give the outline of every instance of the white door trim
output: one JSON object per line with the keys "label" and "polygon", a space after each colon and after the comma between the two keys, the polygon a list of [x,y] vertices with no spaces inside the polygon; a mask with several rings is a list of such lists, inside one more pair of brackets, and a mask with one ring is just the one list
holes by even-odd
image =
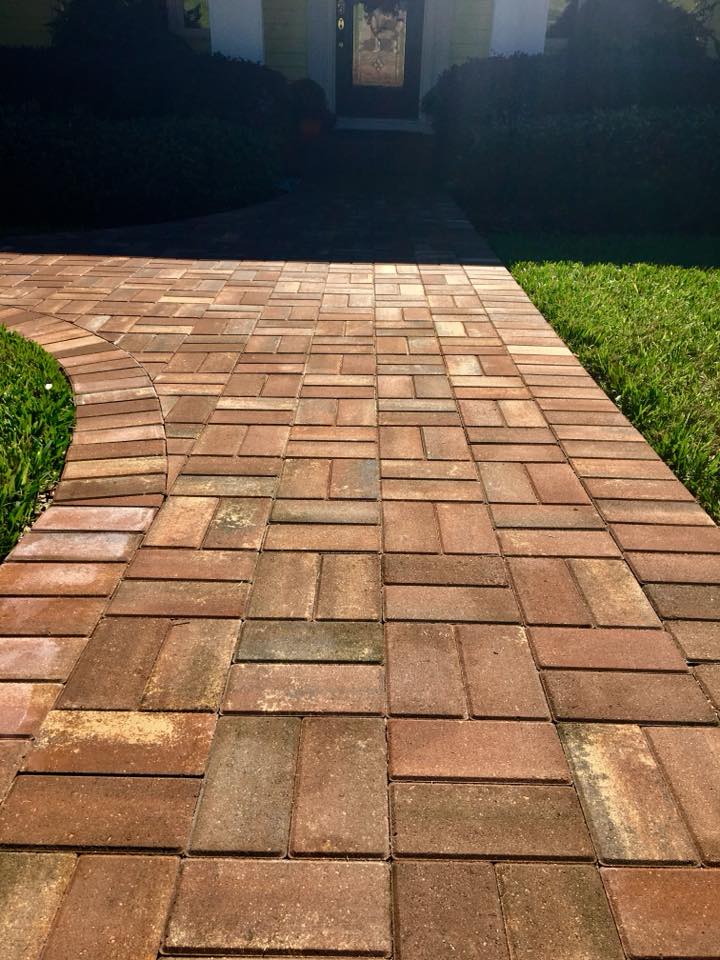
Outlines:
{"label": "white door trim", "polygon": [[[308,64],[309,76],[325,90],[331,111],[336,109],[336,0],[308,0]],[[425,5],[421,59],[420,100],[435,84],[440,75],[450,66],[450,48],[453,20],[448,14],[448,0],[426,0]],[[384,121],[386,126],[394,121]],[[407,124],[408,120],[397,122]]]}
{"label": "white door trim", "polygon": [[336,7],[335,0],[308,0],[307,9],[307,51],[308,75],[324,89],[327,97],[329,108],[334,112],[336,100]]}
{"label": "white door trim", "polygon": [[425,10],[422,52],[420,96],[421,100],[436,83],[440,76],[450,65],[451,42],[453,26],[454,5],[445,0],[425,0]]}

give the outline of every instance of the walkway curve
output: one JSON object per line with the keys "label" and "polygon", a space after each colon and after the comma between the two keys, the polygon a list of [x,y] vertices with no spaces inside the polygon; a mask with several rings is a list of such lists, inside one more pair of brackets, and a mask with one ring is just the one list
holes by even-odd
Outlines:
{"label": "walkway curve", "polygon": [[[38,341],[70,371],[79,405],[79,424],[55,502],[0,569],[0,794],[0,930],[8,960],[98,960],[231,955],[374,956],[418,960],[601,960],[720,957],[720,578],[718,529],[598,387],[451,203],[372,202],[339,238],[336,200],[301,225],[299,200],[272,206],[279,249],[314,250],[334,242],[344,260],[241,258],[259,211],[158,228],[163,242],[200,249],[208,236],[219,259],[170,257],[148,228],[134,257],[132,231],[112,233],[113,254],[20,251],[0,253],[1,321]],[[413,260],[361,260],[382,210],[415,253]]]}

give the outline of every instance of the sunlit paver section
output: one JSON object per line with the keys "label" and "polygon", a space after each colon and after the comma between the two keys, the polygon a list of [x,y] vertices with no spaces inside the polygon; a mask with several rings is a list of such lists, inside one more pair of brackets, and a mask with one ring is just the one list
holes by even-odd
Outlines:
{"label": "sunlit paver section", "polygon": [[368,254],[374,237],[358,214],[339,240],[334,209],[309,240],[281,204],[247,216],[254,230],[261,215],[287,246],[336,245],[336,257],[250,259],[241,254],[245,215],[98,239],[102,252],[0,254],[0,321],[37,340],[58,357],[73,381],[79,405],[77,431],[55,501],[0,569],[0,844],[0,929],[5,960],[103,960],[247,954],[362,955],[418,960],[601,960],[720,957],[720,536],[716,527],[597,386],[455,209],[439,201],[424,209],[400,205],[392,236],[415,250],[399,262]]}

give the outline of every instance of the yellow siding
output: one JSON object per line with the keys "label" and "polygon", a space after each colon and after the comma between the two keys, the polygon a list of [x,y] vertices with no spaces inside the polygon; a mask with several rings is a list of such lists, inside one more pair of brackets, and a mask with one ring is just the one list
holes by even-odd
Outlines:
{"label": "yellow siding", "polygon": [[0,0],[0,45],[13,46],[25,45],[32,46],[43,46],[50,43],[50,35],[47,25],[52,18],[56,0]]}
{"label": "yellow siding", "polygon": [[308,75],[307,58],[307,0],[263,0],[265,47],[265,61],[268,66],[281,72],[291,81]]}
{"label": "yellow siding", "polygon": [[493,14],[493,0],[455,0],[454,22],[451,38],[450,60],[452,64],[460,64],[472,58],[489,56]]}

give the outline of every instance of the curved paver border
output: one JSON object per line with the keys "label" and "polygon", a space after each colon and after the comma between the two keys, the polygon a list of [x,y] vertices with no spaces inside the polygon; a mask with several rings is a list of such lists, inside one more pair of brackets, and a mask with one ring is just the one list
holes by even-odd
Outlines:
{"label": "curved paver border", "polygon": [[0,568],[0,608],[3,680],[12,682],[4,687],[6,705],[0,723],[4,735],[34,735],[100,619],[165,495],[167,471],[166,444],[161,406],[148,374],[126,351],[65,318],[0,305],[0,323],[37,343],[58,360],[71,382],[78,417],[54,499],[10,553]]}

